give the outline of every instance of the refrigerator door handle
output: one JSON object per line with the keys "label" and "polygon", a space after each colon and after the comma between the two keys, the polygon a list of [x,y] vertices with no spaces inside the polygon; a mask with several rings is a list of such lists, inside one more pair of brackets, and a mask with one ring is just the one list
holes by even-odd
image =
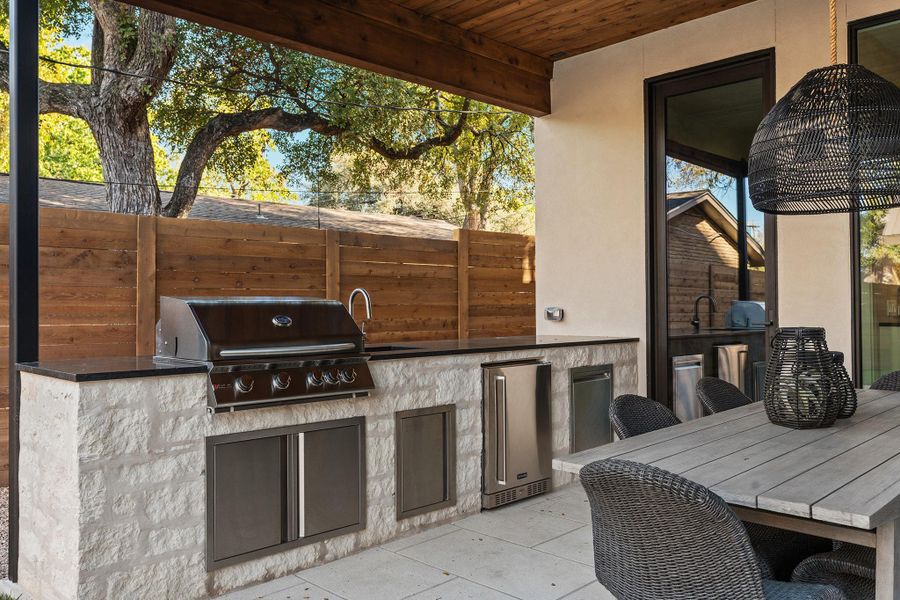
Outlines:
{"label": "refrigerator door handle", "polygon": [[503,374],[495,377],[495,399],[496,404],[495,409],[496,419],[497,461],[497,483],[500,485],[507,485],[507,464],[508,442],[508,422],[507,407],[506,378]]}

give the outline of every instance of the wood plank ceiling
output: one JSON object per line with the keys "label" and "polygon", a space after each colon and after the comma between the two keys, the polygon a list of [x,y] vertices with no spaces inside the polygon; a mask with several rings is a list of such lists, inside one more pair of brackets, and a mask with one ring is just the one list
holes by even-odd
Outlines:
{"label": "wood plank ceiling", "polygon": [[550,60],[556,60],[613,44],[747,3],[753,0],[389,0],[394,3],[460,28]]}
{"label": "wood plank ceiling", "polygon": [[541,117],[551,111],[550,86],[554,61],[602,47],[748,3],[754,0],[124,0],[132,4],[314,54]]}

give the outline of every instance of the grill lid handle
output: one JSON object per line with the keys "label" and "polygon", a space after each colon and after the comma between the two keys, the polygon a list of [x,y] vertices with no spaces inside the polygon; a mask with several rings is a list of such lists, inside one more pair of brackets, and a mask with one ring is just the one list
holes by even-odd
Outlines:
{"label": "grill lid handle", "polygon": [[312,345],[236,348],[230,348],[221,350],[219,354],[222,358],[231,357],[231,358],[252,357],[281,356],[294,356],[327,353],[351,351],[356,349],[356,344],[349,342]]}

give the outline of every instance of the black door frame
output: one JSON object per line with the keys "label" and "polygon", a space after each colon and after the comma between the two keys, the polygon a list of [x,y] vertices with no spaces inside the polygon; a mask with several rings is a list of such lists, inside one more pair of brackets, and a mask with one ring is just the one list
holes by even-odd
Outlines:
{"label": "black door frame", "polygon": [[[661,401],[668,398],[668,323],[665,317],[668,312],[667,281],[666,196],[666,143],[664,126],[657,126],[665,123],[665,101],[667,97],[755,78],[763,78],[765,110],[775,104],[775,49],[767,49],[663,75],[645,80],[646,208],[647,332],[647,388],[650,396]],[[777,224],[774,216],[765,215],[765,226],[767,319],[770,333],[778,321],[777,268]]]}
{"label": "black door frame", "polygon": [[[860,239],[860,222],[859,213],[850,213],[851,273],[851,313],[852,335],[852,360],[851,373],[854,385],[860,389],[863,384],[862,303]],[[861,30],[888,23],[900,21],[900,10],[893,11],[853,21],[848,23],[848,63],[857,64],[859,59],[858,50],[858,34]]]}

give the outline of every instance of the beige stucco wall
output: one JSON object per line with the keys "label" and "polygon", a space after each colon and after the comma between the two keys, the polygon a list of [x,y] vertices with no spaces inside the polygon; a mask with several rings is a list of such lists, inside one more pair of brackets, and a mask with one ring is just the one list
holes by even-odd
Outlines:
{"label": "beige stucco wall", "polygon": [[[776,48],[776,89],[780,98],[807,70],[829,63],[827,0],[760,0],[743,6],[556,63],[552,89],[553,113],[535,121],[536,199],[538,334],[636,335],[646,342],[646,271],[644,79],[754,51]],[[779,304],[781,325],[826,326],[831,348],[851,352],[850,228],[847,215],[779,218]],[[900,8],[900,0],[838,0],[841,61],[846,61],[846,22]],[[560,306],[566,309],[566,319],[559,324],[543,320],[544,306]],[[646,385],[646,364],[643,360],[640,382]]]}

